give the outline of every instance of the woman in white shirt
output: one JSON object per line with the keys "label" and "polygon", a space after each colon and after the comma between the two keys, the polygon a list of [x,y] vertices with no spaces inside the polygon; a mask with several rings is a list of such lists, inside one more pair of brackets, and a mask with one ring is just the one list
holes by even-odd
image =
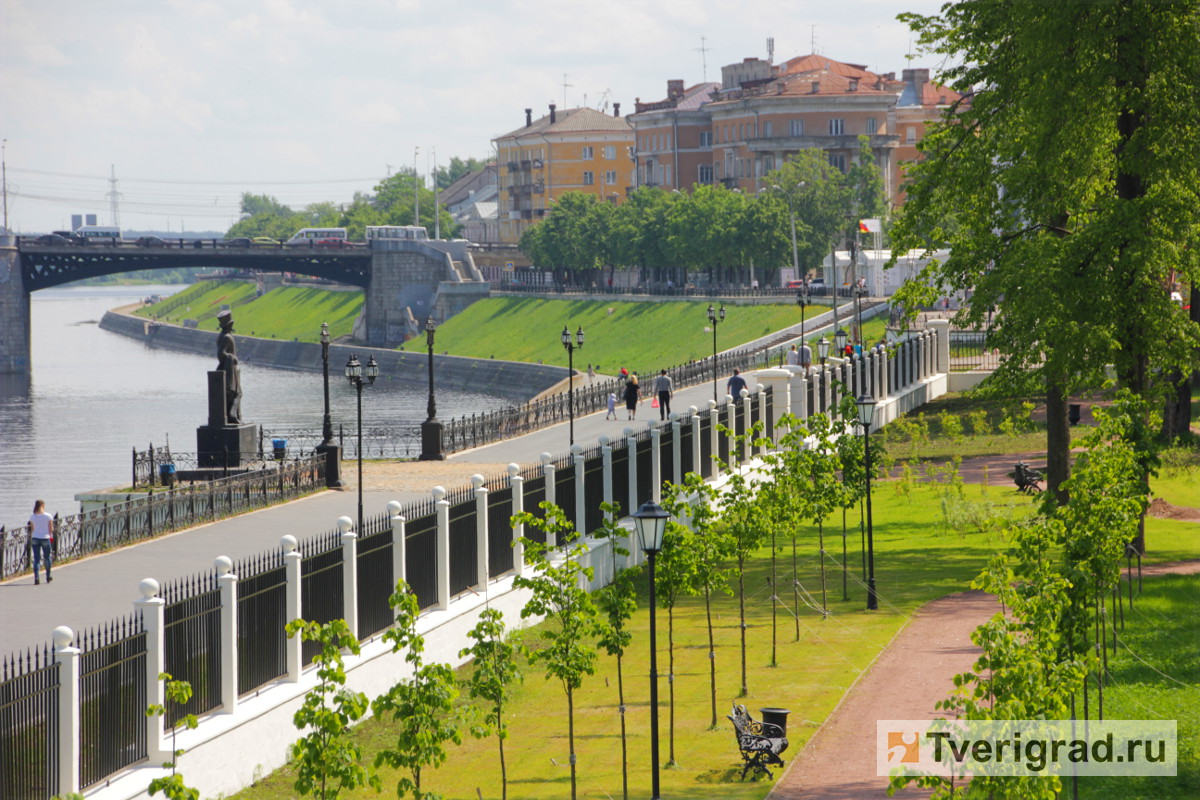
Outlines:
{"label": "woman in white shirt", "polygon": [[39,584],[39,567],[44,559],[46,581],[51,583],[51,554],[54,522],[52,516],[45,512],[45,502],[39,499],[35,503],[28,525],[31,535],[31,545],[33,553],[33,568],[35,584]]}

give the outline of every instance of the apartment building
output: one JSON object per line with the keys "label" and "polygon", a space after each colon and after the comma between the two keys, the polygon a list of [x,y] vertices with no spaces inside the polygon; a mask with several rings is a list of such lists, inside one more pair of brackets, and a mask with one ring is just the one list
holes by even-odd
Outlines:
{"label": "apartment building", "polygon": [[754,57],[722,68],[721,84],[703,84],[684,90],[682,81],[668,81],[667,99],[652,103],[637,103],[635,113],[629,117],[635,136],[638,185],[655,185],[670,189],[687,189],[697,183],[717,183],[751,193],[763,189],[766,174],[782,165],[789,155],[814,147],[823,151],[834,165],[846,171],[858,156],[860,134],[868,137],[874,160],[884,173],[887,195],[894,204],[902,201],[903,162],[917,158],[916,144],[924,134],[925,125],[962,96],[930,83],[928,69],[905,69],[899,81],[894,73],[876,74],[861,66],[840,62],[818,55],[806,55],[777,65]]}
{"label": "apartment building", "polygon": [[617,102],[612,115],[588,108],[576,108],[559,111],[554,104],[549,105],[549,113],[535,121],[531,109],[525,109],[525,125],[493,139],[498,155],[499,184],[498,213],[500,242],[517,243],[525,230],[545,216],[548,207],[567,191],[588,192],[605,201],[620,202],[633,184],[633,164],[630,155],[633,145],[633,130],[627,119],[620,116],[620,106]]}

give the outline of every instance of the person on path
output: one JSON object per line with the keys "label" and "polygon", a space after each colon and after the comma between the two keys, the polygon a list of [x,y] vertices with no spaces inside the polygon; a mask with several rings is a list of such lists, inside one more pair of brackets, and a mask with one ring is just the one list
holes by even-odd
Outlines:
{"label": "person on path", "polygon": [[744,378],[741,377],[739,369],[734,369],[733,374],[727,383],[727,394],[731,395],[734,399],[740,399],[741,390],[747,389],[747,384]]}
{"label": "person on path", "polygon": [[595,369],[592,364],[589,363],[587,370],[588,380],[589,378],[589,383],[595,379],[596,373]]}
{"label": "person on path", "polygon": [[611,419],[616,420],[616,408],[617,396],[615,392],[610,392],[607,403],[607,407],[606,420]]}
{"label": "person on path", "polygon": [[624,392],[624,397],[628,414],[627,420],[634,420],[636,416],[636,410],[638,403],[641,398],[640,390],[636,375],[631,375],[626,385]]}
{"label": "person on path", "polygon": [[54,524],[52,516],[45,511],[45,502],[39,499],[35,503],[28,525],[33,557],[34,584],[40,584],[39,573],[39,568],[44,561],[45,567],[45,574],[47,583],[52,582],[51,571],[52,560],[51,555]]}
{"label": "person on path", "polygon": [[812,359],[812,353],[811,348],[807,342],[803,342],[799,351],[799,365],[804,368],[806,375],[811,373]]}
{"label": "person on path", "polygon": [[660,417],[660,421],[666,420],[670,413],[670,401],[673,394],[673,385],[672,380],[667,374],[665,369],[661,369],[660,375],[656,378],[655,389],[659,403]]}
{"label": "person on path", "polygon": [[793,344],[787,353],[786,363],[790,366],[800,366],[800,360],[796,345]]}

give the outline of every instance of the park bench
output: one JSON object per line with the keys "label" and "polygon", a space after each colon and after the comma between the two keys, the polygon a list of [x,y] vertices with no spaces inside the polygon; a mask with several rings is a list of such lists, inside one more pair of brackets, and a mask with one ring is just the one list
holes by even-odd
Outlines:
{"label": "park bench", "polygon": [[782,766],[784,763],[779,754],[788,748],[788,741],[783,728],[773,723],[757,721],[750,717],[744,705],[734,704],[732,714],[727,717],[733,723],[740,754],[745,762],[741,776],[742,781],[749,770],[754,769],[752,780],[765,773],[768,778],[773,778],[768,765]]}
{"label": "park bench", "polygon": [[1012,476],[1019,492],[1028,493],[1040,493],[1042,490],[1040,483],[1043,479],[1043,475],[1039,470],[1034,469],[1019,461],[1016,466]]}

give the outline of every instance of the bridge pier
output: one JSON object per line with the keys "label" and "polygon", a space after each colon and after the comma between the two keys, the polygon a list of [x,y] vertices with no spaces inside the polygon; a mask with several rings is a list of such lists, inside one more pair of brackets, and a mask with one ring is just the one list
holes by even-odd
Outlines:
{"label": "bridge pier", "polygon": [[28,375],[31,367],[30,348],[30,295],[25,289],[22,274],[20,256],[12,237],[0,237],[0,374],[11,374]]}

